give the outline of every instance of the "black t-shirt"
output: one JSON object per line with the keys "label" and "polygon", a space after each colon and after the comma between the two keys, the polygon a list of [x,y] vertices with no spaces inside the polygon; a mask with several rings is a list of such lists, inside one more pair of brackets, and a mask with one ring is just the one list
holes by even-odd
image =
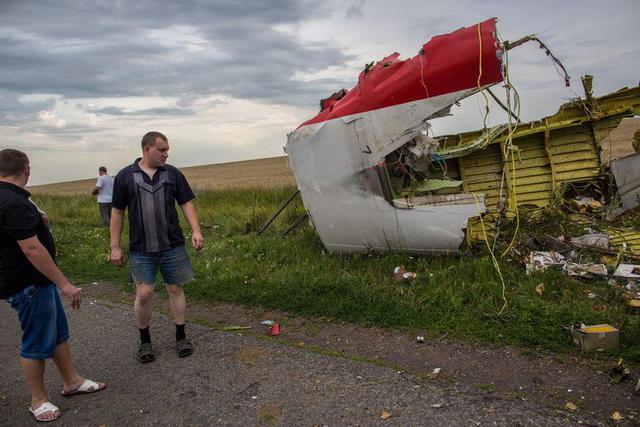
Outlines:
{"label": "black t-shirt", "polygon": [[183,205],[196,197],[183,174],[176,168],[170,165],[166,165],[158,168],[152,179],[138,166],[140,159],[136,159],[134,163],[122,169],[115,177],[113,190],[112,207],[121,210],[129,209],[129,245],[131,251],[153,253],[168,250],[183,245],[185,240],[179,221],[176,204]]}
{"label": "black t-shirt", "polygon": [[36,236],[55,261],[55,245],[51,234],[36,206],[29,199],[31,193],[13,184],[5,182],[0,182],[0,298],[5,299],[28,286],[32,285],[45,286],[52,282],[34,267],[26,257],[16,241],[27,239]]}

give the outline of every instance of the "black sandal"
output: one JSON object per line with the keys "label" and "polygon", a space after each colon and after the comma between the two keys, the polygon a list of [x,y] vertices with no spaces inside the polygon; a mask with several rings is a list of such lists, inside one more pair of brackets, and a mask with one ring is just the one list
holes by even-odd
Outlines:
{"label": "black sandal", "polygon": [[151,343],[141,343],[138,350],[137,355],[137,360],[142,363],[147,363],[155,361],[155,355]]}
{"label": "black sandal", "polygon": [[183,339],[176,342],[176,350],[178,357],[183,358],[189,356],[193,353],[193,346],[191,342],[187,339]]}

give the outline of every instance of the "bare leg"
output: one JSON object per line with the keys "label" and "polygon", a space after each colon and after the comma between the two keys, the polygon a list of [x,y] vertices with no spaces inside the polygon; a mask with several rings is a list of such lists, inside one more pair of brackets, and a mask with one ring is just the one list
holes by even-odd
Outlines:
{"label": "bare leg", "polygon": [[[21,358],[21,363],[26,380],[32,396],[31,401],[31,409],[36,409],[43,403],[48,401],[48,397],[44,385],[44,380],[43,380],[45,365],[45,361],[43,360],[29,359]],[[59,416],[59,411],[45,413],[41,417],[44,419],[53,419]]]}
{"label": "bare leg", "polygon": [[152,286],[147,284],[136,284],[136,297],[134,305],[134,310],[139,329],[143,329],[148,327],[152,316],[152,303],[154,290]]}
{"label": "bare leg", "polygon": [[180,325],[185,323],[186,311],[186,299],[181,285],[172,285],[166,284],[166,289],[169,296],[169,304],[175,323]]}
{"label": "bare leg", "polygon": [[76,371],[74,367],[69,344],[67,340],[55,347],[53,358],[53,360],[59,370],[63,383],[64,392],[69,392],[77,389],[85,381]]}

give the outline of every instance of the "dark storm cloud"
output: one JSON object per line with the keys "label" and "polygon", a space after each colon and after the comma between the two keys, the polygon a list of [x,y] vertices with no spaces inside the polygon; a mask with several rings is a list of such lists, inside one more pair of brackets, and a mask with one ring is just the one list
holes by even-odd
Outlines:
{"label": "dark storm cloud", "polygon": [[52,93],[71,98],[84,97],[90,98],[153,95],[160,96],[195,97],[222,94],[242,98],[308,105],[344,83],[337,81],[300,82],[291,79],[296,73],[319,70],[334,65],[341,65],[352,58],[339,47],[323,43],[305,43],[286,33],[275,30],[273,26],[300,23],[308,16],[325,13],[311,2],[290,0],[258,1],[135,1],[127,2],[87,1],[83,2],[58,0],[46,2],[3,2],[0,21],[0,89],[21,93]]}

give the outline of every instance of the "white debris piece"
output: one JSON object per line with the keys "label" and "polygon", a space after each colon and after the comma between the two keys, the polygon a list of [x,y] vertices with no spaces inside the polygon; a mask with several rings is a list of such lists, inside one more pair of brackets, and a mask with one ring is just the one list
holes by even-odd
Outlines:
{"label": "white debris piece", "polygon": [[567,259],[562,254],[552,251],[547,252],[543,251],[532,251],[525,260],[526,266],[526,273],[530,274],[537,271],[541,271],[551,267],[559,268],[565,265]]}
{"label": "white debris piece", "polygon": [[620,263],[614,273],[614,277],[619,277],[631,279],[640,279],[640,265],[630,264],[624,264]]}

